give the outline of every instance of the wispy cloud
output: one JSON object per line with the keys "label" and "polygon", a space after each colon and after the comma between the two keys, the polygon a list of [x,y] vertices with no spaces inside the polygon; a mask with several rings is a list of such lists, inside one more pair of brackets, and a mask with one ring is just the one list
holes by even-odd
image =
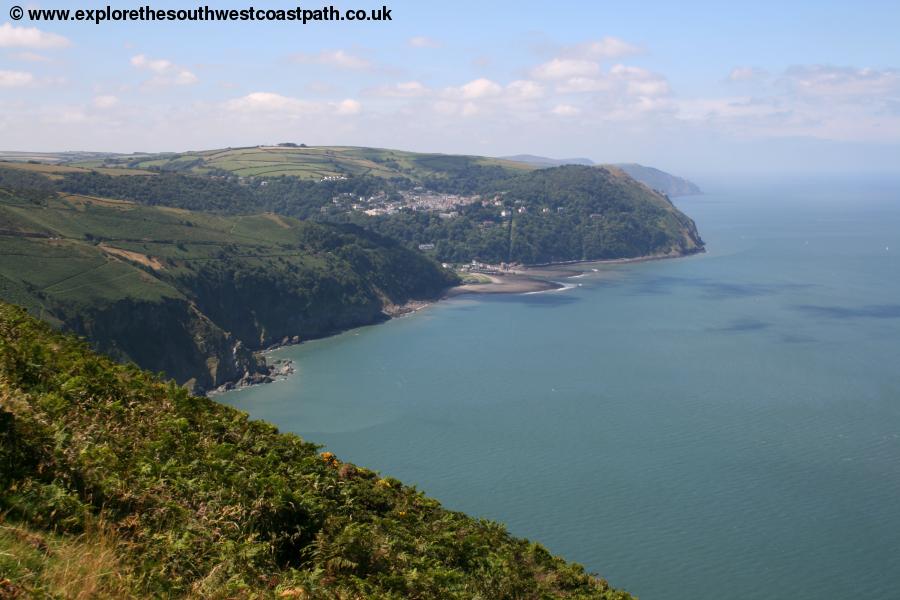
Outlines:
{"label": "wispy cloud", "polygon": [[644,51],[641,48],[616,37],[608,36],[600,39],[586,42],[563,48],[561,53],[565,56],[595,60],[600,60],[613,59],[640,54]]}
{"label": "wispy cloud", "polygon": [[334,102],[319,102],[296,98],[270,92],[256,92],[234,99],[224,103],[224,108],[227,112],[234,113],[278,116],[283,117],[298,117],[330,113],[345,116],[359,114],[362,110],[361,103],[353,99],[346,99]]}
{"label": "wispy cloud", "polygon": [[350,53],[344,50],[325,50],[314,54],[302,53],[296,54],[291,57],[294,62],[305,64],[314,64],[349,70],[365,70],[373,68],[374,64],[370,60]]}
{"label": "wispy cloud", "polygon": [[744,66],[740,66],[732,69],[728,76],[727,80],[731,82],[749,82],[762,80],[768,77],[768,74],[765,70],[754,67]]}
{"label": "wispy cloud", "polygon": [[194,73],[187,69],[177,65],[168,60],[162,59],[152,59],[143,54],[139,54],[132,57],[130,61],[131,65],[138,69],[151,72],[155,75],[146,83],[152,86],[188,85],[196,83],[198,79]]}
{"label": "wispy cloud", "polygon": [[0,70],[0,88],[13,88],[29,86],[35,83],[35,78],[33,74],[27,72],[17,71]]}
{"label": "wispy cloud", "polygon": [[551,110],[552,114],[560,116],[569,117],[573,117],[581,114],[581,110],[574,106],[566,104],[558,104]]}
{"label": "wispy cloud", "polygon": [[345,99],[333,105],[336,113],[339,115],[358,115],[362,110],[362,106],[359,101],[352,99]]}
{"label": "wispy cloud", "polygon": [[883,69],[840,67],[820,65],[797,66],[787,69],[782,79],[794,91],[805,96],[856,98],[866,98],[872,100],[883,99],[887,96],[900,97],[900,69]]}
{"label": "wispy cloud", "polygon": [[557,79],[563,79],[579,77],[589,77],[594,76],[600,73],[600,65],[593,61],[582,59],[560,58],[555,58],[533,68],[531,72],[532,76],[538,79],[552,80]]}
{"label": "wispy cloud", "polygon": [[412,98],[421,97],[430,94],[431,90],[425,85],[417,81],[408,81],[394,84],[390,84],[368,89],[364,92],[368,95],[389,98]]}
{"label": "wispy cloud", "polygon": [[441,46],[440,42],[432,38],[424,36],[416,36],[408,39],[408,45],[415,48],[437,48]]}
{"label": "wispy cloud", "polygon": [[458,90],[463,99],[469,100],[495,96],[499,95],[503,90],[502,86],[491,80],[484,78],[480,78],[469,82],[459,87]]}
{"label": "wispy cloud", "polygon": [[302,100],[270,92],[255,92],[226,102],[225,108],[230,111],[237,112],[288,113],[299,114],[316,112],[319,106],[317,103]]}
{"label": "wispy cloud", "polygon": [[38,53],[25,51],[13,54],[10,56],[14,59],[22,61],[36,63],[48,63],[54,61],[49,57]]}
{"label": "wispy cloud", "polygon": [[113,108],[119,104],[119,98],[115,96],[111,95],[102,95],[94,97],[92,105],[96,108],[101,109],[109,109]]}
{"label": "wispy cloud", "polygon": [[9,48],[49,49],[58,48],[68,47],[71,43],[66,37],[56,34],[44,31],[31,27],[17,27],[9,23],[0,24],[0,47]]}

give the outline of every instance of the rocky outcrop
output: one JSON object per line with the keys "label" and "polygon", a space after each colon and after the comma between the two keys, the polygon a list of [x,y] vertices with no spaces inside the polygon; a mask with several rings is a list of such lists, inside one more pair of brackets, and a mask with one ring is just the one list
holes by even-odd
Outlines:
{"label": "rocky outcrop", "polygon": [[62,310],[58,316],[67,328],[89,339],[97,349],[120,360],[133,362],[148,370],[162,372],[199,393],[221,386],[226,382],[268,373],[265,362],[233,334],[224,330],[211,320],[190,301],[182,299],[166,299],[154,302],[125,299],[114,303],[96,306],[77,311]]}

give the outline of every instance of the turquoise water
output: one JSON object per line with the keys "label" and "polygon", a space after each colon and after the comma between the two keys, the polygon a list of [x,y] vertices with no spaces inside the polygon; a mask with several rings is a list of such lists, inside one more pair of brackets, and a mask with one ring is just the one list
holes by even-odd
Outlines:
{"label": "turquoise water", "polygon": [[685,259],[609,267],[566,281],[578,287],[562,292],[485,298],[470,296],[443,302],[407,317],[277,352],[296,361],[299,374],[290,380],[225,395],[219,399],[326,446],[340,456],[414,484],[449,507],[505,522],[513,533],[533,539],[647,600],[786,598],[797,599],[900,598],[900,182],[835,180],[728,184],[678,204],[697,221],[709,253]]}

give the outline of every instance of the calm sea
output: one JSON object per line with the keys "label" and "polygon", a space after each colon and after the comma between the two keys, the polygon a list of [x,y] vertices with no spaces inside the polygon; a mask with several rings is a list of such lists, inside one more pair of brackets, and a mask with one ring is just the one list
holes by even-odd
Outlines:
{"label": "calm sea", "polygon": [[504,522],[514,534],[536,540],[646,600],[788,598],[792,599],[900,599],[900,181],[807,180],[710,184],[707,195],[680,199],[678,205],[697,221],[709,253],[685,259],[609,267],[570,280],[568,291],[486,298],[469,296],[440,303],[414,315],[277,352],[296,361],[298,374],[290,380],[220,396],[220,400],[326,446],[341,457],[412,483],[451,508]]}

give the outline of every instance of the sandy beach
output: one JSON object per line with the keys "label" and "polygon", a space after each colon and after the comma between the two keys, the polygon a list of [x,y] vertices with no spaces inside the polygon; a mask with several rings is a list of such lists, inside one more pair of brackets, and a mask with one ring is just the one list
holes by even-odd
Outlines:
{"label": "sandy beach", "polygon": [[553,290],[563,288],[561,284],[542,278],[540,274],[528,275],[520,273],[509,273],[500,275],[482,275],[487,281],[475,283],[468,283],[452,288],[446,293],[445,297],[451,297],[466,294],[475,294],[522,293]]}
{"label": "sandy beach", "polygon": [[682,257],[686,255],[661,254],[640,257],[608,260],[574,261],[563,263],[518,267],[514,270],[500,274],[476,274],[482,281],[468,283],[449,289],[444,297],[450,297],[466,294],[508,294],[536,292],[565,288],[559,281],[574,277],[592,271],[597,271],[597,267]]}

